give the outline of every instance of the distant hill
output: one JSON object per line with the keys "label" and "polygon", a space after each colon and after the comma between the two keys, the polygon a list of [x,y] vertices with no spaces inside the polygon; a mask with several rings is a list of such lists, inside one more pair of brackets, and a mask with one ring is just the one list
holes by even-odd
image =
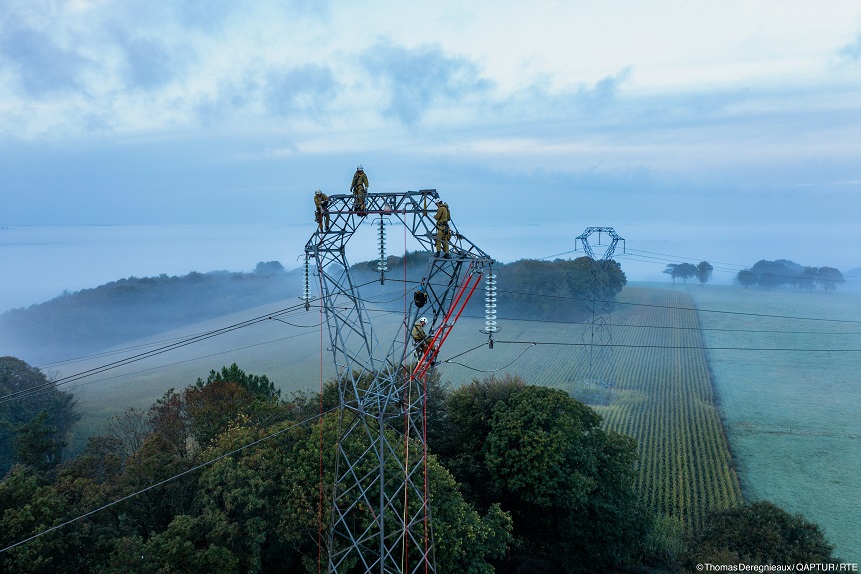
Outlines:
{"label": "distant hill", "polygon": [[191,323],[295,296],[301,293],[302,283],[301,271],[286,272],[280,262],[260,262],[252,273],[217,271],[205,273],[192,272],[184,276],[130,277],[111,282],[97,287],[64,294],[46,302],[4,312],[0,317],[0,346],[5,354],[28,357],[28,361],[38,363],[84,354],[137,338],[161,332]]}
{"label": "distant hill", "polygon": [[[286,272],[279,262],[260,262],[252,273],[217,271],[205,273],[192,272],[184,276],[128,277],[96,287],[62,295],[43,303],[7,311],[0,316],[0,348],[3,354],[24,357],[32,364],[42,364],[87,354],[128,341],[173,329],[192,323],[287,299],[297,304],[303,285],[302,269]],[[616,261],[596,272],[590,258],[582,257],[577,259],[549,261],[522,260],[493,267],[498,279],[499,318],[574,320],[582,319],[588,305],[589,284],[596,274],[607,279],[612,294],[619,293],[628,280]],[[389,256],[386,281],[381,284],[376,260],[351,265],[351,273],[366,303],[382,308],[403,309],[403,293],[409,301],[428,267],[430,256],[427,252],[409,252],[405,257]],[[467,315],[484,316],[484,283],[467,307]]]}

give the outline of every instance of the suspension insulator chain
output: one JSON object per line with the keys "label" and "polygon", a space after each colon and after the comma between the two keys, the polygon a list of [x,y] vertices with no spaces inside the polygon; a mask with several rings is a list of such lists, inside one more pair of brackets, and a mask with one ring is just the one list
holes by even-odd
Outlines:
{"label": "suspension insulator chain", "polygon": [[305,309],[308,310],[310,309],[310,302],[311,298],[310,289],[310,257],[307,251],[305,255],[304,270],[304,283],[303,294],[301,298],[305,303]]}
{"label": "suspension insulator chain", "polygon": [[380,273],[380,280],[381,284],[384,284],[385,278],[385,273],[388,269],[387,264],[387,260],[385,248],[386,240],[385,219],[381,217],[379,221],[379,231],[378,235],[379,245],[379,251],[380,257],[378,263],[377,269]]}
{"label": "suspension insulator chain", "polygon": [[486,318],[485,323],[486,331],[489,336],[489,348],[493,349],[493,334],[498,331],[496,317],[496,278],[491,269],[487,272],[486,281],[486,289],[485,306]]}

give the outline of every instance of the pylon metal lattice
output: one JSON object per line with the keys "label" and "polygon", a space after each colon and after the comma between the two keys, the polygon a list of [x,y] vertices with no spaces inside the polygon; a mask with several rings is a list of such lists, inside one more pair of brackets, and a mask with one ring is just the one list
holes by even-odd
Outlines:
{"label": "pylon metal lattice", "polygon": [[[357,206],[352,195],[330,195],[328,210],[331,221],[329,231],[314,233],[305,246],[306,259],[316,261],[321,306],[324,312],[336,369],[340,403],[332,506],[327,551],[327,572],[363,571],[387,573],[436,572],[427,480],[426,420],[427,380],[432,374],[435,355],[485,271],[491,271],[493,259],[459,233],[451,221],[451,259],[432,257],[422,284],[428,300],[420,309],[411,303],[402,332],[383,353],[347,261],[345,247],[366,216],[380,217],[380,281],[385,280],[384,217],[399,220],[424,249],[433,250],[435,239],[434,201],[439,197],[435,189],[397,193],[366,194],[364,206]],[[435,333],[429,350],[413,362],[414,345],[409,331],[421,313],[429,318],[429,333]],[[422,454],[410,456],[415,444]],[[310,304],[307,287],[302,297]]]}
{"label": "pylon metal lattice", "polygon": [[[575,239],[575,251],[578,241],[582,244],[584,252],[594,261],[588,288],[588,311],[590,315],[589,328],[583,331],[582,339],[588,346],[588,369],[587,382],[607,387],[615,386],[615,372],[612,355],[612,335],[609,324],[611,309],[611,292],[608,280],[608,269],[617,245],[620,241],[624,243],[624,239],[617,235],[612,227],[589,227]],[[606,234],[611,240],[603,255],[598,259],[589,243],[589,236],[598,232],[600,246],[601,234]]]}

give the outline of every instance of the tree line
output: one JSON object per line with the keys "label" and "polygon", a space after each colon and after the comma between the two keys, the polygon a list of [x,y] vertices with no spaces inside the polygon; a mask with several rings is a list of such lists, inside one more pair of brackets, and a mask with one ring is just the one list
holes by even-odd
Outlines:
{"label": "tree line", "polygon": [[675,279],[682,279],[685,284],[689,278],[696,277],[700,284],[704,284],[710,280],[713,272],[713,267],[708,261],[701,261],[697,266],[690,263],[668,264],[662,273],[670,275],[675,285]]}
{"label": "tree line", "polygon": [[737,283],[745,287],[757,286],[770,289],[774,288],[787,287],[811,291],[820,286],[826,293],[832,291],[845,282],[843,275],[838,269],[831,267],[822,267],[804,266],[789,260],[782,259],[774,261],[760,260],[750,268],[739,271],[736,277]]}
{"label": "tree line", "polygon": [[[286,271],[279,261],[259,262],[252,273],[220,271],[205,273],[192,272],[184,276],[129,277],[72,293],[67,292],[51,300],[0,314],[0,338],[8,352],[42,363],[88,353],[191,323],[285,299],[301,292],[302,270]],[[628,282],[620,265],[614,261],[594,261],[586,256],[573,260],[540,261],[522,260],[496,266],[493,271],[499,276],[498,300],[501,318],[525,318],[575,320],[581,318],[588,308],[590,283],[598,282],[605,286],[604,292],[614,298]],[[406,262],[409,280],[418,284],[430,261],[428,252],[413,251],[403,257],[389,256],[390,276]],[[371,297],[391,289],[372,280],[379,277],[375,260],[354,264],[350,270],[370,282],[362,288],[362,295]],[[478,315],[484,314],[482,298],[474,297],[468,311]]]}
{"label": "tree line", "polygon": [[[24,425],[15,427],[11,442],[17,445],[0,486],[0,549],[100,507],[105,509],[0,554],[0,571],[142,573],[183,572],[317,572],[319,541],[324,540],[334,472],[331,450],[337,434],[338,383],[329,380],[320,393],[300,393],[286,400],[267,377],[248,374],[234,364],[178,390],[169,390],[148,409],[130,408],[111,419],[80,456],[66,461],[54,446],[69,431],[43,418],[34,424],[48,440],[32,441]],[[716,512],[699,532],[681,532],[673,522],[647,512],[632,488],[637,446],[632,438],[601,428],[601,415],[559,390],[529,385],[516,376],[478,380],[452,390],[435,378],[429,382],[428,475],[439,572],[600,572],[622,565],[648,565],[675,571],[705,564],[833,562],[830,545],[816,525],[765,502]],[[3,380],[32,386],[45,384],[36,368],[7,357]],[[65,407],[74,420],[74,404]]]}
{"label": "tree line", "polygon": [[[500,318],[517,319],[578,320],[583,318],[590,307],[590,298],[596,287],[613,301],[627,283],[627,278],[619,263],[614,260],[595,260],[584,256],[571,260],[558,259],[553,261],[526,259],[494,265],[493,271],[497,276],[497,300]],[[415,285],[421,280],[430,260],[428,252],[407,252],[406,257],[388,256],[387,266],[391,273],[406,266],[407,279]],[[369,281],[380,274],[376,271],[378,260],[356,263],[351,268],[352,272]],[[471,314],[484,315],[484,297],[473,297],[467,308]],[[381,293],[386,290],[377,283],[361,287],[364,293]]]}

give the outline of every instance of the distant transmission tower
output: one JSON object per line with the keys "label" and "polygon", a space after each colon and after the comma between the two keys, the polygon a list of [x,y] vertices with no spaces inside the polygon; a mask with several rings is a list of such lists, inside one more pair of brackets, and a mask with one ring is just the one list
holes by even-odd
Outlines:
{"label": "distant transmission tower", "polygon": [[[422,282],[422,294],[410,306],[402,330],[387,350],[380,346],[347,260],[345,247],[366,215],[380,219],[378,229],[380,282],[385,281],[385,219],[398,219],[423,247],[432,252],[435,239],[434,201],[439,197],[435,189],[388,194],[367,194],[364,213],[354,212],[353,195],[334,195],[329,197],[330,232],[316,232],[305,245],[306,273],[303,298],[310,307],[310,260],[315,261],[320,290],[320,304],[325,314],[336,369],[340,403],[332,505],[327,546],[327,572],[436,573],[427,471],[426,416],[427,382],[433,373],[435,357],[483,275],[492,276],[492,258],[461,235],[452,223],[451,259],[433,257]],[[416,357],[411,332],[414,323],[422,315],[429,318],[428,331],[432,339],[427,351]],[[495,325],[495,301],[488,302],[488,331],[491,343]]]}
{"label": "distant transmission tower", "polygon": [[[589,227],[575,239],[575,251],[579,240],[585,253],[594,262],[589,283],[588,300],[588,310],[590,314],[589,329],[583,331],[583,340],[588,346],[589,364],[587,382],[608,387],[615,386],[615,371],[612,358],[612,336],[609,324],[611,308],[611,291],[609,281],[609,267],[618,242],[622,240],[624,248],[624,239],[617,235],[612,227]],[[589,243],[589,236],[598,232],[598,244],[601,245],[601,234],[605,234],[611,239],[601,259],[596,257]]]}

